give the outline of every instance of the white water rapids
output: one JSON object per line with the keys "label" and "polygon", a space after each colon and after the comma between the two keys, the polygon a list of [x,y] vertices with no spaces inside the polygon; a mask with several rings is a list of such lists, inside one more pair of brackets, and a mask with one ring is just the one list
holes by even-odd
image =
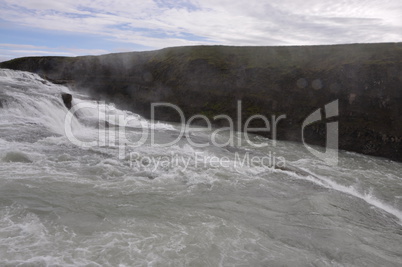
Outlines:
{"label": "white water rapids", "polygon": [[[71,130],[77,139],[87,142],[95,140],[103,133],[110,138],[118,136],[118,122],[109,119],[118,115],[129,119],[130,123],[125,132],[128,140],[139,141],[145,129],[154,129],[156,142],[167,143],[179,135],[179,125],[164,123],[152,123],[134,113],[117,109],[111,104],[101,105],[82,93],[72,92],[66,87],[52,84],[31,73],[0,69],[0,266],[402,266],[402,164],[388,160],[340,151],[338,166],[328,166],[312,155],[300,144],[289,142],[277,142],[276,146],[256,148],[245,143],[239,147],[222,148],[216,147],[195,148],[184,138],[169,147],[156,147],[147,142],[140,146],[125,144],[122,158],[122,146],[119,141],[83,148],[71,142],[65,132],[65,118],[69,111],[62,102],[61,93],[72,93],[74,105],[81,104],[87,106],[72,117]],[[286,168],[268,169],[261,165],[240,164],[236,159],[261,155],[285,158]],[[211,133],[197,131],[191,135],[202,143]],[[205,159],[227,159],[224,164],[205,164]],[[254,136],[253,141],[272,143],[263,137]],[[226,134],[221,131],[219,138],[225,141]],[[101,127],[107,123],[98,119],[104,117],[110,127]]]}

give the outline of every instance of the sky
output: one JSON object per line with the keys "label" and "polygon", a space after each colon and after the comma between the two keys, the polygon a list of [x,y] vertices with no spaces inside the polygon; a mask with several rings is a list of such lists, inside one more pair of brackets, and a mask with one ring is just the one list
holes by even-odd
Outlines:
{"label": "sky", "polygon": [[256,0],[137,0],[26,0],[0,0],[0,61],[25,56],[66,56],[95,55],[120,52],[154,50],[166,47],[197,45],[275,46],[281,45],[308,45],[358,43],[402,42],[402,0],[396,0],[282,0],[276,1]]}

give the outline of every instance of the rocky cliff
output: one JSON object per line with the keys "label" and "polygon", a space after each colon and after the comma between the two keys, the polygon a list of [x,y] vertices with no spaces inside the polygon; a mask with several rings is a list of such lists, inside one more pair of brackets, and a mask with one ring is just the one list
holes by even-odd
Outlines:
{"label": "rocky cliff", "polygon": [[[0,63],[0,67],[34,72],[51,81],[90,91],[94,97],[110,100],[125,108],[149,117],[150,113],[150,104],[154,102],[167,102],[180,106],[187,118],[195,114],[202,114],[210,118],[220,114],[226,114],[233,118],[237,118],[237,101],[242,100],[242,115],[243,122],[252,115],[261,114],[269,118],[285,114],[286,118],[278,123],[277,139],[301,141],[301,132],[303,121],[314,111],[335,100],[339,100],[339,148],[346,150],[402,161],[402,43],[389,43],[387,44],[364,44],[292,47],[246,47],[202,46],[169,48],[156,51],[111,54],[99,56],[69,57],[36,57],[22,58]],[[326,120],[306,126],[304,133],[308,143],[324,146],[326,138]],[[167,108],[156,111],[157,120],[179,121],[179,115],[172,109]],[[262,120],[252,120],[252,127],[263,126]],[[225,121],[215,121],[219,124]]]}

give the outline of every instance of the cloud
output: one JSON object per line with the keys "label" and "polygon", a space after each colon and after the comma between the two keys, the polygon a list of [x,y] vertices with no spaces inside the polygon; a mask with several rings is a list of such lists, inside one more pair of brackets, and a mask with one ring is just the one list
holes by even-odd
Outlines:
{"label": "cloud", "polygon": [[153,49],[171,46],[206,44],[239,45],[299,45],[378,42],[396,42],[402,40],[402,2],[398,0],[342,0],[332,1],[310,0],[290,0],[272,1],[250,0],[246,1],[224,0],[114,0],[110,1],[102,0],[95,1],[85,0],[78,1],[72,0],[28,0],[17,2],[13,0],[4,0],[0,5],[0,17],[5,21],[19,25],[53,31],[78,33],[91,35],[121,44],[123,43],[141,45]]}
{"label": "cloud", "polygon": [[30,56],[74,56],[83,55],[100,54],[104,54],[109,52],[107,50],[99,49],[79,49],[63,47],[56,48],[52,48],[44,46],[14,44],[0,43],[0,60],[3,61],[11,59],[15,57],[20,57],[29,55]]}
{"label": "cloud", "polygon": [[13,57],[9,55],[0,55],[0,62],[2,62],[7,61],[12,59]]}

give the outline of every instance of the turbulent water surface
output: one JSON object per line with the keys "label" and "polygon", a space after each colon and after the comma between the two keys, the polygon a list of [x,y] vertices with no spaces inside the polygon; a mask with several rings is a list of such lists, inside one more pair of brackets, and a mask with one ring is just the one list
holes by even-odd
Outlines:
{"label": "turbulent water surface", "polygon": [[[283,142],[263,148],[255,148],[244,142],[241,146],[221,148],[217,147],[198,148],[190,144],[184,137],[170,147],[155,146],[148,142],[140,146],[134,145],[146,132],[155,131],[154,139],[161,144],[173,140],[181,134],[178,125],[150,122],[134,114],[92,101],[83,94],[74,93],[73,104],[82,106],[68,125],[72,133],[66,134],[65,117],[72,113],[62,104],[61,93],[71,93],[68,88],[52,84],[31,73],[4,70],[0,70],[0,266],[282,266],[402,266],[402,163],[345,152],[340,153],[338,167],[328,166],[312,155],[300,144]],[[286,168],[270,169],[262,164],[247,164],[248,158],[264,156],[286,159]],[[120,142],[119,121],[115,118],[124,118],[129,125],[125,129],[126,145]],[[191,135],[194,142],[203,143],[210,136],[207,131],[194,131]],[[88,143],[107,135],[106,142],[80,147],[77,141]],[[224,164],[206,163],[214,157],[225,160]],[[229,137],[222,132],[214,137],[222,141]],[[255,136],[254,141],[273,143]],[[76,141],[71,141],[71,134],[75,137]]]}

